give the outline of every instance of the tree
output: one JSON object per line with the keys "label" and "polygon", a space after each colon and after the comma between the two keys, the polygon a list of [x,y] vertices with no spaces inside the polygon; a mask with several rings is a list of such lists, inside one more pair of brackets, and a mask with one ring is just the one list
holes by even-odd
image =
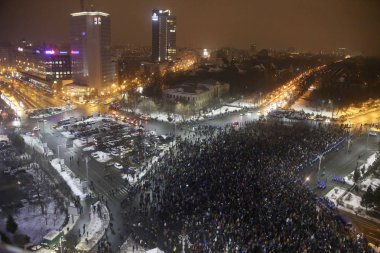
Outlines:
{"label": "tree", "polygon": [[360,177],[360,173],[357,168],[356,168],[354,172],[353,179],[356,184],[357,182],[358,181]]}
{"label": "tree", "polygon": [[374,193],[371,186],[370,185],[367,189],[367,191],[363,194],[361,202],[361,205],[367,208],[373,206],[374,204]]}
{"label": "tree", "polygon": [[10,136],[10,138],[15,147],[21,152],[24,152],[25,148],[25,142],[23,138],[18,134],[14,134]]}
{"label": "tree", "polygon": [[0,232],[0,242],[4,243],[11,244],[11,242],[9,238],[8,238],[6,234],[1,231]]}
{"label": "tree", "polygon": [[374,205],[378,208],[380,208],[380,187],[377,187],[375,191],[374,192],[373,197],[373,201]]}
{"label": "tree", "polygon": [[15,221],[11,215],[9,215],[7,221],[6,226],[6,230],[11,233],[13,234],[17,231],[18,227],[17,223]]}

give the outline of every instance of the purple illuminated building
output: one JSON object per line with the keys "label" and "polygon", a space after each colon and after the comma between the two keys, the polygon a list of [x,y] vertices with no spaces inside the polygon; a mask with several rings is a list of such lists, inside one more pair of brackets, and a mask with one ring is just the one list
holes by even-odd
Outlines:
{"label": "purple illuminated building", "polygon": [[71,69],[71,58],[70,51],[56,48],[48,47],[39,47],[25,46],[26,45],[16,47],[15,57],[15,61],[18,71],[22,76],[30,81],[41,83],[40,85],[47,85],[51,84],[55,81],[60,80],[67,80],[71,79],[72,74]]}

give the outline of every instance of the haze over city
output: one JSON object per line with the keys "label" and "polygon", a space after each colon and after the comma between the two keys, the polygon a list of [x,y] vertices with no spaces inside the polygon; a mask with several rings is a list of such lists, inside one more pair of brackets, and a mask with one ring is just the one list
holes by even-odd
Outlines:
{"label": "haze over city", "polygon": [[[380,2],[372,0],[348,0],[344,1],[336,0],[329,1],[273,0],[266,1],[226,0],[167,1],[137,0],[126,1],[122,0],[90,0],[85,2],[88,10],[92,4],[95,10],[102,10],[112,14],[112,33],[114,45],[125,44],[150,45],[150,12],[152,8],[171,9],[178,17],[178,46],[185,47],[216,48],[226,46],[241,48],[248,48],[250,43],[254,43],[260,48],[270,48],[279,49],[294,47],[302,51],[316,52],[333,50],[339,47],[349,48],[351,52],[362,53],[366,55],[380,55],[379,44],[380,40],[378,11],[380,7]],[[69,13],[80,10],[80,4],[75,0],[60,1],[38,0],[33,2],[26,0],[1,0],[0,5],[0,38],[8,38],[12,40],[26,38],[41,42],[46,41],[69,42]]]}

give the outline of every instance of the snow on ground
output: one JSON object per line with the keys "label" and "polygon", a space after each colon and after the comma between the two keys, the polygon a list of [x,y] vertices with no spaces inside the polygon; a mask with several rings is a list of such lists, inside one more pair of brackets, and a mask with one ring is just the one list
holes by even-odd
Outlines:
{"label": "snow on ground", "polygon": [[226,113],[235,112],[239,111],[243,108],[227,106],[223,106],[219,108],[211,111],[212,112],[205,113],[204,116],[208,117],[215,116]]}
{"label": "snow on ground", "polygon": [[362,191],[366,191],[371,184],[372,191],[373,190],[374,190],[379,187],[380,187],[380,179],[376,178],[372,176],[368,177],[361,182],[360,183],[360,188]]}
{"label": "snow on ground", "polygon": [[73,145],[77,147],[81,147],[85,145],[86,145],[86,141],[84,141],[80,139],[76,139],[73,141]]}
{"label": "snow on ground", "polygon": [[83,148],[83,151],[92,151],[96,149],[95,145],[93,145]]}
{"label": "snow on ground", "polygon": [[[164,112],[154,112],[149,114],[151,118],[156,120],[159,121],[169,122],[168,119],[168,113]],[[173,119],[172,123],[173,121],[174,123],[174,117],[178,123],[183,121],[182,116],[181,116],[177,114],[173,115],[174,114],[170,114]]]}
{"label": "snow on ground", "polygon": [[113,119],[109,117],[97,116],[93,116],[89,118],[86,118],[88,119],[78,121],[74,123],[74,125],[78,125],[84,123],[94,123],[102,121],[104,119],[109,119],[113,120]]}
{"label": "snow on ground", "polygon": [[336,206],[337,202],[337,199],[341,197],[345,192],[346,190],[344,188],[338,187],[334,187],[333,189],[328,192],[325,196],[331,200]]}
{"label": "snow on ground", "polygon": [[248,102],[246,102],[239,100],[237,100],[233,102],[228,104],[229,106],[240,107],[252,108],[256,108],[257,106],[257,104]]}
{"label": "snow on ground", "polygon": [[[375,161],[379,155],[378,151],[367,158],[366,162],[359,167],[359,172],[362,173],[362,168],[364,168],[364,174],[366,173],[369,168]],[[355,171],[352,171],[350,174],[344,177],[345,181],[349,184],[352,185],[354,184],[353,177]]]}
{"label": "snow on ground", "polygon": [[[96,212],[97,206],[94,213],[93,209],[91,205],[90,212],[90,222],[86,228],[86,231],[88,231],[88,236],[81,236],[81,238],[79,242],[75,248],[80,251],[90,251],[98,242],[101,239],[105,232],[105,230],[108,226],[110,221],[110,218],[108,210],[106,206],[98,201],[98,202],[93,205],[96,206],[100,205],[101,209],[101,215],[99,215],[97,211]],[[87,244],[86,239],[88,239],[88,243]]]}
{"label": "snow on ground", "polygon": [[103,163],[107,162],[112,159],[109,154],[110,153],[106,153],[101,151],[97,151],[92,153],[93,155],[94,153],[98,154],[98,157],[94,159],[97,161]]}
{"label": "snow on ground", "polygon": [[336,204],[337,204],[337,200],[340,199],[341,200],[339,205],[343,205],[343,207],[356,211],[360,209],[363,209],[360,204],[361,200],[361,197],[354,194],[350,192],[343,196],[343,195],[346,191],[346,189],[339,187],[334,187],[333,189],[328,192],[325,196],[330,199],[330,200]]}
{"label": "snow on ground", "polygon": [[53,167],[61,176],[65,181],[70,188],[74,195],[78,196],[82,199],[86,198],[86,193],[84,193],[82,184],[79,178],[77,178],[69,168],[65,165],[64,164],[62,169],[60,163],[61,159],[55,158],[50,162]]}
{"label": "snow on ground", "polygon": [[[45,154],[45,150],[44,149],[43,144],[39,138],[32,136],[25,135],[21,135],[21,136],[24,140],[26,145],[30,146],[36,151],[42,154]],[[52,156],[53,154],[52,150],[50,148],[46,147],[47,153],[48,156]]]}
{"label": "snow on ground", "polygon": [[[29,236],[32,244],[39,244],[44,236],[49,232],[53,230],[58,230],[62,226],[65,219],[65,213],[58,210],[54,213],[56,205],[52,200],[45,207],[47,211],[46,215],[41,215],[41,209],[40,205],[26,205],[17,210],[13,216],[13,217],[18,225],[18,231]],[[1,222],[1,227],[5,227],[6,219],[5,217]]]}
{"label": "snow on ground", "polygon": [[69,132],[68,131],[64,131],[60,133],[66,138],[74,138],[75,136]]}

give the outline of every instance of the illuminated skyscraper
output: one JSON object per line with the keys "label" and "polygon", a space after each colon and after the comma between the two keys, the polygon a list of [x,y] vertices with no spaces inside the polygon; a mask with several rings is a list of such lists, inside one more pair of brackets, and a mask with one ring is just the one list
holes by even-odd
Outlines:
{"label": "illuminated skyscraper", "polygon": [[71,14],[71,48],[73,80],[77,84],[84,84],[95,88],[100,91],[110,85],[115,81],[115,65],[112,61],[111,54],[111,26],[110,15],[104,12],[86,11],[74,13]]}
{"label": "illuminated skyscraper", "polygon": [[171,10],[160,10],[154,9],[152,12],[152,60],[156,62],[165,61],[172,61],[175,59],[176,51],[176,17],[171,15]]}

